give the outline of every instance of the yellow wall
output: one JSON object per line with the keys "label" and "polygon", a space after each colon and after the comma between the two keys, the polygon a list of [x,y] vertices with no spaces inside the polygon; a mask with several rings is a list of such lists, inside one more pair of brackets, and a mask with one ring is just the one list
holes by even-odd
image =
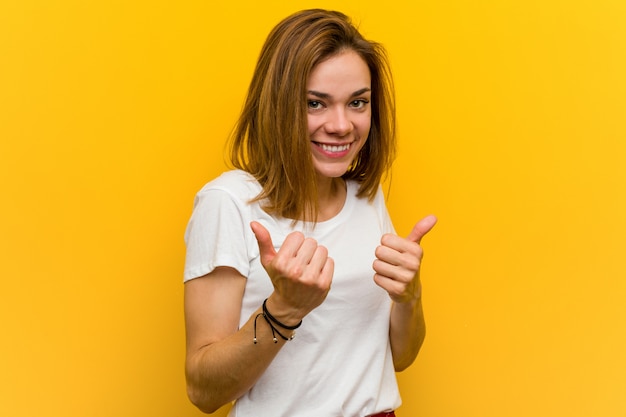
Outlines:
{"label": "yellow wall", "polygon": [[223,170],[222,144],[237,115],[260,45],[272,25],[294,10],[316,6],[341,9],[359,20],[365,34],[388,45],[397,81],[401,147],[388,200],[398,231],[405,234],[419,217],[433,211],[441,222],[427,239],[424,283],[429,335],[415,366],[399,376],[404,396],[403,416],[451,417],[530,416],[626,416],[626,269],[622,252],[626,247],[626,4],[623,0],[429,1],[256,1],[252,2],[162,1],[3,0],[0,9],[0,416],[200,416],[186,400],[183,373],[184,338],[182,302],[183,233],[196,189]]}

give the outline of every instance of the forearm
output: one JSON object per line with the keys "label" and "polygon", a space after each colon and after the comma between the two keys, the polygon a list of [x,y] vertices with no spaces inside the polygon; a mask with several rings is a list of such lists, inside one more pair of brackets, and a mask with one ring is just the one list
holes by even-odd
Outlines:
{"label": "forearm", "polygon": [[[267,311],[260,306],[243,327],[239,328],[240,311],[246,287],[246,279],[237,270],[227,267],[217,268],[206,276],[191,280],[186,284],[185,297],[185,307],[187,338],[187,354],[186,369],[188,394],[192,402],[202,411],[213,412],[223,405],[240,397],[255,384],[307,314],[322,303],[329,291],[335,264],[328,256],[327,250],[312,239],[306,239],[302,233],[294,232],[288,235],[279,251],[275,251],[269,232],[259,223],[253,222],[252,227],[259,244],[261,261],[272,282],[275,290],[267,300]],[[254,344],[255,330],[258,342]]]}
{"label": "forearm", "polygon": [[421,297],[415,300],[403,303],[395,302],[392,305],[389,334],[394,365],[396,371],[402,371],[412,364],[416,357],[421,347],[425,337],[425,323],[421,299]]}
{"label": "forearm", "polygon": [[[188,355],[186,366],[187,388],[190,399],[201,410],[208,413],[212,413],[222,406],[238,398],[251,388],[262,375],[286,341],[276,334],[277,343],[274,343],[272,330],[262,315],[256,319],[256,334],[257,344],[254,343],[255,331],[255,317],[262,312],[260,307],[242,328],[235,333],[222,340],[203,347]],[[278,329],[285,336],[291,335],[291,331]]]}

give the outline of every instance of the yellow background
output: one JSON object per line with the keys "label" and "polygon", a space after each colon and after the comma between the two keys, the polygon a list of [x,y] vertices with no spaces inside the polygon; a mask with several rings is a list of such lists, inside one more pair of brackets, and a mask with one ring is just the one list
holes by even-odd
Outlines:
{"label": "yellow background", "polygon": [[183,371],[184,339],[182,303],[183,234],[196,190],[224,169],[222,145],[236,118],[262,41],[272,26],[292,11],[315,6],[340,9],[359,21],[364,34],[387,45],[396,76],[400,127],[400,150],[389,195],[389,205],[399,233],[407,234],[415,220],[432,211],[441,218],[438,226],[425,240],[424,299],[429,331],[423,350],[413,367],[399,376],[404,402],[399,414],[406,417],[626,416],[626,270],[623,253],[626,246],[626,4],[623,0],[415,1],[153,1],[3,0],[0,10],[0,416],[200,416],[186,399]]}

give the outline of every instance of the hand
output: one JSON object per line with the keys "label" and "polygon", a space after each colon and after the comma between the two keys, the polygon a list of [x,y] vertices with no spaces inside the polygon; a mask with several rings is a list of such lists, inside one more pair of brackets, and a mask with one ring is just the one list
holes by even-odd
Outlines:
{"label": "hand", "polygon": [[394,302],[403,303],[414,301],[421,297],[421,286],[419,274],[423,251],[420,245],[421,239],[433,228],[437,221],[436,216],[430,215],[419,221],[406,239],[392,234],[385,234],[381,239],[381,244],[375,251],[376,259],[372,265],[375,271],[374,282],[387,291]]}
{"label": "hand", "polygon": [[274,292],[268,300],[268,309],[276,316],[286,316],[297,322],[323,302],[330,289],[334,270],[334,261],[328,257],[328,252],[326,248],[317,244],[314,239],[306,238],[299,232],[294,232],[288,235],[280,249],[276,253],[269,232],[264,226],[257,222],[252,222],[251,227],[259,245],[261,263],[272,281],[274,288]]}

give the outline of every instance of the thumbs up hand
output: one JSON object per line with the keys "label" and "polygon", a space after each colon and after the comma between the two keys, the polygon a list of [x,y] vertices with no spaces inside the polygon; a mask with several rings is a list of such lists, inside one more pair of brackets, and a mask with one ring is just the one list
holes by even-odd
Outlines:
{"label": "thumbs up hand", "polygon": [[419,274],[423,251],[420,245],[422,238],[433,228],[437,221],[436,216],[430,215],[416,223],[410,234],[405,238],[391,234],[385,234],[381,239],[381,244],[375,251],[376,259],[372,265],[375,272],[374,279],[377,285],[386,290],[394,302],[401,303],[411,302],[420,298],[421,294],[421,286]]}
{"label": "thumbs up hand", "polygon": [[307,314],[323,302],[330,289],[334,270],[334,261],[328,257],[328,252],[326,248],[317,244],[314,239],[306,238],[299,232],[293,232],[288,235],[279,250],[275,251],[269,231],[264,226],[257,222],[252,222],[251,227],[259,245],[261,263],[272,281],[274,288],[274,292],[270,298],[273,305],[272,313],[277,316],[286,315],[295,322],[299,321]]}

